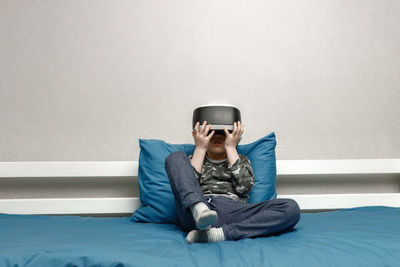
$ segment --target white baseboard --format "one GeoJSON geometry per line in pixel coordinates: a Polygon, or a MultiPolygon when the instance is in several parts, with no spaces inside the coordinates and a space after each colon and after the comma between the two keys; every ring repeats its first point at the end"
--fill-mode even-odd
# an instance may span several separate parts
{"type": "MultiPolygon", "coordinates": [[[[60,199],[0,199],[0,213],[15,214],[110,214],[133,213],[136,209],[140,207],[140,203],[139,198],[64,198],[60,199]]],[[[302,210],[340,209],[367,206],[383,206],[400,207],[400,193],[391,193],[389,194],[338,194],[304,195],[279,195],[278,198],[288,198],[296,200],[302,210]]]]}
{"type": "MultiPolygon", "coordinates": [[[[33,177],[123,177],[138,176],[138,161],[99,161],[97,162],[0,162],[0,178],[33,177]]],[[[353,160],[277,160],[277,175],[332,174],[363,174],[386,173],[400,173],[400,159],[357,159],[353,160]]]]}

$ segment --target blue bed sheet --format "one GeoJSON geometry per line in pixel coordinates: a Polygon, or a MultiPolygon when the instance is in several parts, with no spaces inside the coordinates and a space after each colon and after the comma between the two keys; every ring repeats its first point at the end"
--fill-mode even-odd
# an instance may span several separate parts
{"type": "Polygon", "coordinates": [[[275,236],[216,243],[197,243],[190,245],[185,244],[185,235],[176,225],[164,224],[136,223],[131,222],[128,217],[120,218],[105,218],[70,216],[14,215],[0,214],[0,266],[164,266],[327,266],[400,266],[400,208],[376,207],[365,207],[328,212],[314,213],[303,213],[294,231],[275,236]]]}

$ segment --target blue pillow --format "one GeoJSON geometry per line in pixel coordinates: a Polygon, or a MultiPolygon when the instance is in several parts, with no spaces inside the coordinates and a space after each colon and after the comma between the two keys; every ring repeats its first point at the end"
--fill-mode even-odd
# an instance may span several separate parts
{"type": "Polygon", "coordinates": [[[275,155],[276,139],[274,132],[252,143],[244,145],[238,145],[237,148],[238,154],[245,155],[250,159],[254,174],[255,183],[249,195],[249,203],[256,203],[271,199],[275,199],[277,197],[276,188],[276,159],[275,155]]]}
{"type": "MultiPolygon", "coordinates": [[[[171,153],[178,151],[183,151],[188,155],[193,153],[195,146],[190,144],[170,144],[160,140],[149,140],[139,139],[140,150],[138,175],[141,207],[132,214],[131,220],[135,222],[172,223],[178,224],[176,209],[174,198],[165,169],[165,158],[171,153]]],[[[276,140],[274,132],[252,143],[244,145],[238,145],[237,149],[239,154],[246,155],[249,159],[253,168],[255,183],[249,195],[249,203],[255,203],[276,198],[277,194],[275,185],[276,181],[276,159],[275,154],[276,140]]]]}

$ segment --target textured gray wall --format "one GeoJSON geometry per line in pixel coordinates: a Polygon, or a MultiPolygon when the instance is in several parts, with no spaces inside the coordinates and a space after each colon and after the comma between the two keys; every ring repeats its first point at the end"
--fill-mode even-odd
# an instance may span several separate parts
{"type": "Polygon", "coordinates": [[[191,111],[199,105],[213,102],[234,104],[240,108],[246,130],[242,143],[251,142],[274,130],[277,136],[277,159],[323,159],[400,158],[400,0],[307,0],[303,1],[223,0],[72,1],[24,1],[2,0],[0,7],[0,161],[73,161],[138,160],[138,138],[158,138],[174,143],[191,142],[191,111]]]}
{"type": "Polygon", "coordinates": [[[212,0],[136,1],[25,1],[2,0],[0,4],[1,39],[0,142],[0,161],[67,161],[138,160],[138,138],[161,138],[171,142],[192,142],[190,131],[192,111],[196,106],[210,102],[233,103],[241,109],[246,130],[243,143],[252,141],[274,130],[278,137],[277,156],[281,159],[400,158],[400,2],[396,0],[372,1],[358,0],[260,1],[216,1],[212,0]]]}

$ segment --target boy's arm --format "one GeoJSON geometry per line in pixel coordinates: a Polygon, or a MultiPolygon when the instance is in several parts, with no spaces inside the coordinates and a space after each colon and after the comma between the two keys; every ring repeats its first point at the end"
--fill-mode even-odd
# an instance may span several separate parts
{"type": "Polygon", "coordinates": [[[234,164],[239,158],[239,157],[236,147],[226,147],[226,150],[229,166],[235,165],[234,164]]]}
{"type": "Polygon", "coordinates": [[[204,160],[209,142],[213,135],[214,135],[215,131],[212,131],[209,136],[208,133],[211,127],[211,125],[206,126],[208,122],[204,121],[201,127],[199,127],[199,122],[196,123],[195,127],[192,132],[192,135],[194,139],[195,143],[196,146],[194,151],[193,156],[191,159],[191,163],[197,172],[201,173],[204,160]]]}
{"type": "Polygon", "coordinates": [[[191,164],[195,169],[198,173],[200,173],[202,172],[202,168],[206,152],[207,151],[199,147],[198,149],[197,145],[194,151],[193,155],[191,159],[191,164]]]}
{"type": "Polygon", "coordinates": [[[244,127],[240,121],[234,123],[233,132],[230,134],[226,128],[224,128],[225,134],[226,134],[225,147],[227,153],[228,161],[228,170],[230,170],[233,178],[232,183],[236,192],[241,195],[248,193],[254,185],[254,176],[252,168],[250,163],[247,157],[243,156],[239,156],[236,148],[244,131],[244,127]]]}
{"type": "Polygon", "coordinates": [[[230,132],[224,126],[224,131],[226,136],[225,141],[225,148],[227,155],[229,166],[232,166],[239,158],[239,156],[236,148],[244,131],[244,129],[243,124],[239,121],[234,123],[233,129],[232,133],[228,133],[230,132]]]}
{"type": "Polygon", "coordinates": [[[254,175],[252,167],[250,162],[246,156],[241,155],[233,165],[228,167],[228,170],[231,172],[232,176],[232,183],[236,192],[241,195],[248,194],[246,193],[250,192],[254,184],[254,175]]]}

